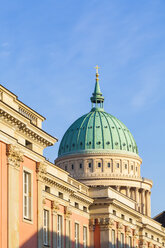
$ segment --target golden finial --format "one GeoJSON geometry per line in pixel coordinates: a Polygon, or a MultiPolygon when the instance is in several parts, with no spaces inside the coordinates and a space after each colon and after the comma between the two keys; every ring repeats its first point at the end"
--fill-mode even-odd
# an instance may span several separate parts
{"type": "Polygon", "coordinates": [[[98,70],[100,67],[99,68],[97,64],[96,67],[94,67],[96,70],[96,81],[100,80],[99,79],[99,75],[98,70]]]}

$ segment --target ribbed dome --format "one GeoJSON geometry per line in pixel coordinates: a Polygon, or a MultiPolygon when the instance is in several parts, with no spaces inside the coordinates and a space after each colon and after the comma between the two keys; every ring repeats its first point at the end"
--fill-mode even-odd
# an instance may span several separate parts
{"type": "Polygon", "coordinates": [[[64,135],[60,144],[58,155],[60,157],[66,155],[74,154],[79,153],[94,153],[98,152],[109,153],[116,152],[121,153],[127,153],[129,152],[138,154],[138,151],[136,143],[132,135],[128,129],[123,123],[113,116],[105,112],[103,107],[104,99],[100,90],[98,74],[98,70],[96,73],[96,82],[94,92],[91,98],[92,105],[92,109],[89,113],[84,115],[75,121],[69,128],[64,135]]]}
{"type": "Polygon", "coordinates": [[[131,152],[138,154],[138,151],[136,143],[132,135],[128,129],[123,123],[113,116],[103,111],[95,109],[94,110],[84,115],[75,121],[69,128],[64,135],[60,145],[58,156],[63,156],[63,155],[79,153],[84,153],[88,151],[92,152],[94,150],[106,150],[106,152],[110,152],[112,150],[117,150],[131,152]]]}

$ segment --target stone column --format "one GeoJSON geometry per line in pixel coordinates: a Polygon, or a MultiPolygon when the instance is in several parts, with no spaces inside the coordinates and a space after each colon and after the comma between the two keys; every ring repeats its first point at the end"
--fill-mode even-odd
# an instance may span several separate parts
{"type": "Polygon", "coordinates": [[[146,214],[145,209],[146,205],[145,200],[145,191],[146,190],[142,189],[142,214],[146,214]]]}
{"type": "Polygon", "coordinates": [[[72,214],[71,208],[67,206],[65,208],[65,218],[64,216],[65,220],[65,233],[64,235],[66,240],[65,241],[65,248],[70,248],[71,246],[71,234],[70,236],[71,232],[70,234],[71,231],[70,218],[72,214]]]}
{"type": "Polygon", "coordinates": [[[146,191],[146,214],[147,216],[151,216],[151,212],[150,199],[150,191],[146,191]]]}
{"type": "Polygon", "coordinates": [[[126,242],[125,247],[128,248],[129,246],[129,236],[131,236],[131,229],[128,225],[126,228],[126,242]]]}
{"type": "Polygon", "coordinates": [[[13,145],[7,145],[7,149],[8,167],[8,224],[9,222],[8,229],[8,247],[11,248],[16,247],[14,248],[19,248],[19,214],[20,216],[19,205],[20,200],[19,197],[19,179],[20,167],[20,163],[23,162],[23,155],[17,147],[13,145]]]}
{"type": "Polygon", "coordinates": [[[135,188],[135,193],[136,207],[137,212],[138,211],[139,205],[139,189],[137,188],[135,188]]]}
{"type": "Polygon", "coordinates": [[[90,248],[94,248],[94,238],[95,224],[95,220],[94,219],[90,219],[89,224],[89,246],[90,248]]]}
{"type": "Polygon", "coordinates": [[[130,187],[128,185],[126,188],[126,196],[130,198],[130,187]]]}
{"type": "Polygon", "coordinates": [[[56,247],[57,243],[57,213],[59,209],[59,203],[56,201],[52,201],[51,204],[52,214],[53,216],[52,221],[53,221],[52,225],[53,231],[52,229],[53,233],[53,247],[56,247]]]}
{"type": "Polygon", "coordinates": [[[118,230],[117,228],[118,233],[117,240],[117,244],[116,248],[120,248],[121,246],[121,233],[123,230],[123,223],[122,225],[119,221],[118,226],[118,230]]]}
{"type": "Polygon", "coordinates": [[[111,239],[112,228],[114,224],[114,221],[112,219],[108,218],[101,218],[100,221],[100,238],[101,248],[111,248],[112,246],[112,237],[111,239]]]}
{"type": "Polygon", "coordinates": [[[48,173],[47,172],[46,169],[46,165],[42,162],[38,163],[36,165],[37,185],[37,189],[38,195],[37,194],[38,208],[38,240],[38,248],[42,247],[43,243],[43,209],[45,202],[45,200],[43,196],[44,185],[43,180],[44,174],[48,173]]]}

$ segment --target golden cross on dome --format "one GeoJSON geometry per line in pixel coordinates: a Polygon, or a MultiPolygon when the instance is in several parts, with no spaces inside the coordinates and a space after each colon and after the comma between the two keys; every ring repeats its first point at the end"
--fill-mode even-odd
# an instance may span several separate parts
{"type": "Polygon", "coordinates": [[[96,74],[98,74],[98,70],[100,67],[99,68],[97,64],[96,67],[94,67],[96,70],[96,74]]]}

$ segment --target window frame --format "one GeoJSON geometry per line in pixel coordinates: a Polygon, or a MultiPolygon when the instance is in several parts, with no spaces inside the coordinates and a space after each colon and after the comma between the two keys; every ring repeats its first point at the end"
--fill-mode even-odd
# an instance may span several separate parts
{"type": "Polygon", "coordinates": [[[34,223],[32,222],[33,218],[33,171],[26,167],[23,167],[22,174],[23,192],[22,190],[23,204],[23,221],[27,222],[30,223],[28,222],[34,223]],[[30,179],[28,177],[28,191],[29,192],[25,193],[25,174],[27,174],[30,179]],[[27,203],[28,201],[27,209],[27,213],[28,213],[26,216],[25,211],[25,197],[27,197],[27,203]]]}
{"type": "Polygon", "coordinates": [[[88,246],[88,227],[84,225],[83,224],[83,248],[87,248],[88,246]],[[86,233],[85,237],[87,238],[85,240],[84,238],[84,233],[85,233],[86,233]],[[84,229],[86,231],[84,232],[84,229]]]}
{"type": "Polygon", "coordinates": [[[43,211],[43,245],[45,246],[49,246],[50,242],[50,230],[49,232],[50,228],[50,210],[49,210],[46,208],[44,208],[43,211]],[[46,230],[46,241],[45,243],[44,236],[44,230],[46,230]],[[45,222],[45,213],[47,213],[46,225],[44,224],[45,222]]]}
{"type": "Polygon", "coordinates": [[[80,224],[77,222],[75,222],[75,248],[79,248],[80,246],[80,242],[79,244],[80,238],[80,224]],[[76,228],[77,226],[78,228],[79,229],[76,228]],[[78,231],[79,232],[76,231],[77,229],[78,231]]]}
{"type": "Polygon", "coordinates": [[[62,241],[63,233],[63,216],[59,214],[57,216],[57,248],[62,248],[63,244],[63,239],[62,241]],[[60,240],[60,243],[58,243],[58,240],[60,240]],[[60,223],[59,221],[60,219],[60,223]],[[59,234],[60,232],[60,236],[59,234]]]}

